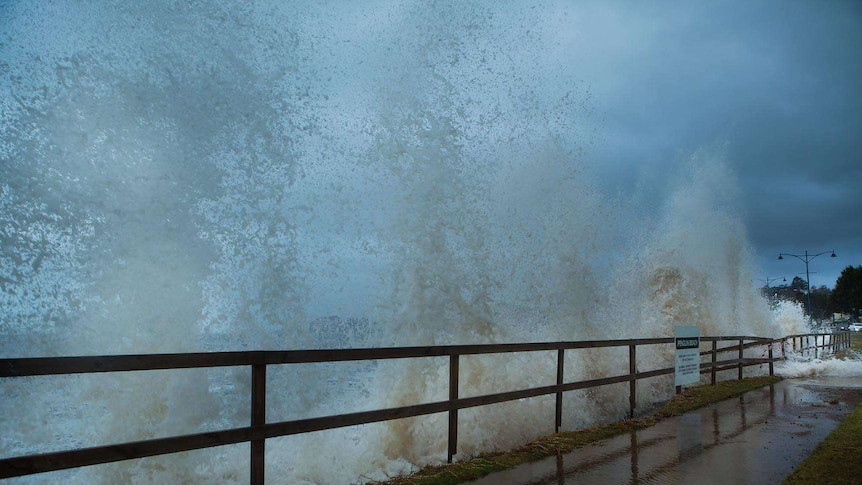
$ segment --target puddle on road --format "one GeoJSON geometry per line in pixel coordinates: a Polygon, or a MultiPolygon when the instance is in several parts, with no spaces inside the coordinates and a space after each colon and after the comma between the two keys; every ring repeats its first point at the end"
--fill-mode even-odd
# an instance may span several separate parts
{"type": "Polygon", "coordinates": [[[780,483],[844,418],[862,399],[862,378],[788,380],[675,418],[663,420],[653,427],[613,438],[599,444],[488,476],[472,483],[477,485],[506,484],[540,485],[553,484],[656,484],[683,483],[714,484],[738,483],[745,484],[780,483]]]}

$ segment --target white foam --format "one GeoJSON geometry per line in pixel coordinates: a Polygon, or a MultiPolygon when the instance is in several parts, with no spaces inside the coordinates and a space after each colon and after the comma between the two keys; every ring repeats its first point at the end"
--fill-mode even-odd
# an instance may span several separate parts
{"type": "MultiPolygon", "coordinates": [[[[3,163],[0,167],[1,270],[0,353],[2,357],[289,348],[480,343],[669,336],[675,324],[700,324],[703,334],[784,335],[797,317],[773,316],[755,287],[751,253],[739,215],[737,184],[719,148],[697,152],[649,198],[663,201],[645,206],[640,198],[601,192],[587,170],[597,117],[587,88],[541,56],[554,14],[501,10],[494,1],[461,8],[380,4],[358,12],[310,2],[206,2],[189,9],[156,2],[60,2],[5,5],[2,84],[3,163]]],[[[52,378],[2,382],[0,431],[0,456],[248,425],[249,371],[233,369],[82,377],[63,387],[52,378]]],[[[344,483],[445,459],[445,418],[437,416],[281,439],[267,453],[268,463],[286,483],[344,483]]],[[[270,373],[268,409],[281,420],[444,399],[449,379],[445,361],[411,362],[368,366],[311,366],[275,369],[270,373]]],[[[242,483],[247,476],[247,447],[237,446],[63,472],[64,480],[86,483],[153,482],[242,483]]],[[[462,454],[514,446],[551,430],[554,418],[546,398],[495,406],[493,413],[462,415],[459,449],[462,454]]],[[[534,386],[555,377],[555,355],[539,353],[499,359],[465,358],[461,365],[462,395],[534,386]]],[[[566,395],[564,427],[574,428],[623,417],[627,408],[627,388],[615,386],[566,395]]],[[[568,353],[566,373],[572,380],[626,372],[624,351],[596,349],[568,353]]],[[[639,404],[662,400],[674,391],[667,378],[638,383],[639,404]]],[[[668,366],[668,349],[645,349],[638,356],[641,370],[668,366]]]]}
{"type": "Polygon", "coordinates": [[[850,351],[850,358],[840,359],[836,358],[814,359],[792,359],[776,364],[775,370],[776,374],[786,378],[827,377],[862,377],[862,354],[850,351]]]}

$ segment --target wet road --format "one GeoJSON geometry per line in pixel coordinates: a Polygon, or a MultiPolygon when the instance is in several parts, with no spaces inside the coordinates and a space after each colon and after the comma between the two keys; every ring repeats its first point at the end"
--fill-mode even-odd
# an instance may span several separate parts
{"type": "Polygon", "coordinates": [[[484,485],[499,484],[694,484],[779,484],[844,418],[862,399],[862,378],[846,378],[792,379],[674,418],[664,420],[653,427],[613,438],[596,445],[492,475],[471,483],[484,485]]]}

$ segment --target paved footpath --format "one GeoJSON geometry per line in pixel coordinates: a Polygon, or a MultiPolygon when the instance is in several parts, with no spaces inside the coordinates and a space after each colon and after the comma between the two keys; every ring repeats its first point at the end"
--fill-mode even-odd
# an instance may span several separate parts
{"type": "Polygon", "coordinates": [[[779,484],[844,418],[862,399],[862,378],[818,378],[814,379],[791,379],[673,418],[663,420],[653,427],[617,437],[562,455],[490,475],[472,483],[486,485],[605,484],[779,484]]]}

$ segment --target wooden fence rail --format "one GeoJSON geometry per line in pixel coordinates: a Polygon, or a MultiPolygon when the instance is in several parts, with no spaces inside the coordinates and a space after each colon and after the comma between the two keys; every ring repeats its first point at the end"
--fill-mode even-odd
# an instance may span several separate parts
{"type": "MultiPolygon", "coordinates": [[[[250,480],[255,485],[264,483],[265,439],[438,413],[447,412],[449,429],[447,458],[450,462],[457,452],[458,410],[552,394],[556,395],[555,428],[558,432],[562,425],[563,394],[570,391],[625,382],[629,383],[629,415],[634,416],[636,405],[636,384],[637,380],[675,373],[673,367],[639,371],[637,365],[637,346],[673,344],[674,338],[652,338],[647,339],[571,341],[562,342],[351,349],[230,352],[0,359],[0,378],[90,373],[243,366],[251,366],[251,426],[201,433],[0,459],[0,479],[5,478],[246,442],[250,443],[250,480]],[[266,372],[269,365],[398,359],[449,356],[449,400],[393,408],[271,423],[266,422],[266,372]],[[556,384],[464,398],[459,397],[459,367],[461,356],[542,351],[557,351],[556,384]],[[625,374],[565,383],[564,368],[566,350],[604,348],[629,347],[629,372],[625,374]]],[[[701,342],[711,342],[711,349],[700,352],[709,360],[700,364],[702,374],[710,373],[713,385],[718,371],[736,370],[741,380],[744,367],[767,364],[772,375],[774,361],[783,359],[788,338],[795,350],[797,338],[804,350],[829,348],[836,350],[849,346],[849,334],[814,335],[814,345],[810,346],[810,335],[796,335],[777,340],[747,336],[701,337],[701,342]],[[760,358],[744,357],[744,349],[768,347],[760,358]],[[773,356],[773,342],[781,343],[782,357],[773,356]],[[735,352],[735,358],[718,360],[718,355],[735,352]],[[719,342],[734,342],[732,346],[718,347],[719,342]]]]}

